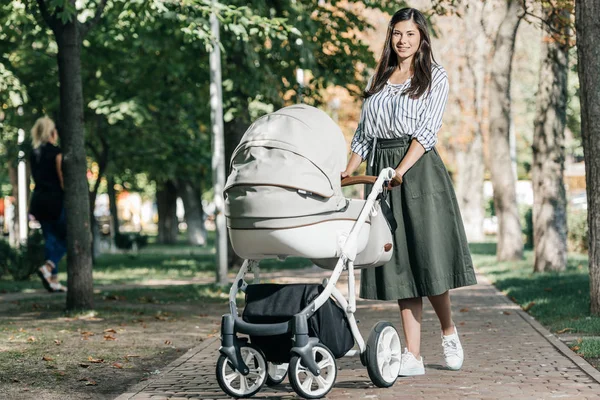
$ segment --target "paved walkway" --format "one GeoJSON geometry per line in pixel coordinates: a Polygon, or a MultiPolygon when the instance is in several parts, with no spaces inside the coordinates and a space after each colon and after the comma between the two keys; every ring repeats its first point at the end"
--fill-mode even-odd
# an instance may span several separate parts
{"type": "MultiPolygon", "coordinates": [[[[452,292],[454,318],[465,350],[465,362],[461,371],[450,371],[443,368],[443,358],[437,318],[426,300],[423,319],[422,352],[426,366],[426,375],[412,378],[400,378],[392,388],[380,389],[371,384],[366,370],[357,358],[345,358],[338,360],[338,373],[335,386],[328,395],[328,399],[365,398],[398,399],[554,399],[600,399],[600,373],[581,358],[499,292],[482,277],[478,277],[480,283],[475,286],[459,289],[452,292]]],[[[218,399],[227,398],[216,383],[215,368],[220,343],[217,337],[213,337],[187,353],[164,369],[164,373],[154,379],[140,383],[117,399],[218,399]]],[[[359,301],[357,315],[365,341],[372,326],[379,320],[387,320],[399,327],[399,315],[395,303],[359,301]]],[[[286,378],[283,383],[272,388],[265,386],[254,398],[288,399],[297,397],[286,378]]],[[[295,281],[316,282],[329,273],[315,268],[295,277],[295,281]]]]}

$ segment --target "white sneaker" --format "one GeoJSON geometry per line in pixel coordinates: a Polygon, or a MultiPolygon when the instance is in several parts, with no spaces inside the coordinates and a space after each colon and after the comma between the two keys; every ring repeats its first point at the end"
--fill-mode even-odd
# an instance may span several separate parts
{"type": "Polygon", "coordinates": [[[447,368],[453,370],[459,370],[462,366],[464,359],[464,354],[462,346],[459,339],[458,334],[456,327],[454,327],[455,333],[447,336],[442,335],[442,343],[445,361],[447,368]]]}
{"type": "Polygon", "coordinates": [[[406,347],[401,357],[401,364],[399,374],[399,376],[411,376],[424,375],[425,373],[424,365],[422,356],[418,361],[413,354],[409,352],[406,347]]]}

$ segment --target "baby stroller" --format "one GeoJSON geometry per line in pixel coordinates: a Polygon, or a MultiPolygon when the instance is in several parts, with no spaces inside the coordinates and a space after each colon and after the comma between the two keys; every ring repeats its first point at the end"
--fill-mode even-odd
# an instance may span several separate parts
{"type": "Polygon", "coordinates": [[[388,322],[378,322],[372,330],[366,344],[359,331],[354,315],[356,308],[354,270],[379,266],[390,260],[393,251],[390,225],[381,208],[387,185],[396,172],[391,168],[386,168],[376,177],[357,177],[344,179],[343,184],[367,183],[372,185],[367,200],[346,199],[342,194],[340,172],[345,169],[347,149],[341,129],[323,112],[305,104],[285,108],[256,120],[246,132],[231,158],[231,171],[225,187],[225,210],[231,243],[235,252],[245,260],[231,288],[229,295],[230,313],[222,317],[220,354],[216,369],[217,380],[223,391],[232,397],[250,397],[259,391],[263,384],[272,385],[280,383],[288,375],[291,386],[299,396],[310,399],[324,397],[334,385],[337,371],[336,357],[359,355],[373,383],[379,387],[390,387],[396,381],[400,367],[401,345],[396,329],[388,322]],[[319,284],[302,284],[280,285],[259,283],[259,261],[268,258],[284,259],[290,255],[307,258],[320,267],[332,270],[330,278],[319,284]],[[336,287],[336,282],[345,271],[348,275],[348,300],[336,287]],[[242,317],[237,313],[236,296],[240,290],[246,292],[246,303],[242,317]],[[254,284],[249,284],[243,279],[248,272],[253,272],[254,284]],[[359,350],[351,350],[356,341],[359,350]],[[249,338],[238,336],[245,333],[249,338]]]}

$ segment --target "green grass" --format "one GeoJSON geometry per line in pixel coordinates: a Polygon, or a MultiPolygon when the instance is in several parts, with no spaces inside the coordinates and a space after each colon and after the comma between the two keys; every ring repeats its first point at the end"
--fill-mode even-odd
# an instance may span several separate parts
{"type": "MultiPolygon", "coordinates": [[[[209,245],[204,247],[188,245],[183,237],[174,245],[160,245],[154,243],[154,238],[150,239],[150,244],[137,253],[103,254],[97,258],[93,271],[95,288],[104,285],[124,284],[139,285],[146,284],[150,281],[189,280],[213,281],[215,276],[215,253],[214,248],[211,244],[213,235],[209,235],[209,245]]],[[[0,279],[0,293],[27,292],[41,287],[38,276],[34,275],[25,281],[15,281],[7,276],[0,279]]],[[[283,269],[292,269],[309,267],[313,264],[308,259],[290,258],[283,262],[276,260],[265,260],[260,263],[261,270],[266,272],[283,269]]],[[[59,278],[62,282],[66,282],[66,258],[59,265],[59,278]]]]}
{"type": "Polygon", "coordinates": [[[600,357],[600,341],[589,336],[600,336],[600,317],[591,316],[589,306],[590,302],[588,260],[587,255],[581,254],[569,254],[567,270],[562,272],[533,273],[533,260],[534,256],[532,251],[526,251],[524,260],[516,262],[498,262],[495,255],[496,247],[495,243],[474,243],[470,245],[474,263],[477,269],[491,280],[497,288],[522,307],[527,307],[533,303],[527,311],[548,329],[554,332],[566,333],[580,336],[582,340],[577,351],[587,357],[600,357]]]}

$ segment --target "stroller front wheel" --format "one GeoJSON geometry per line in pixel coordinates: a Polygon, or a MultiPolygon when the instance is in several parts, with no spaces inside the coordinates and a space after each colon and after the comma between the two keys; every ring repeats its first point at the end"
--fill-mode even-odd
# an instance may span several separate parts
{"type": "Polygon", "coordinates": [[[337,372],[335,357],[327,347],[321,344],[316,344],[312,350],[312,355],[320,370],[320,375],[316,376],[312,374],[308,368],[302,364],[301,356],[293,355],[290,361],[288,372],[290,384],[297,394],[307,399],[316,399],[325,396],[332,388],[336,378],[337,372]]]}
{"type": "Polygon", "coordinates": [[[221,354],[217,362],[216,371],[217,380],[222,390],[229,396],[238,398],[243,397],[251,397],[259,391],[266,381],[268,373],[265,358],[260,350],[255,346],[251,344],[246,344],[240,347],[240,351],[242,358],[249,369],[249,373],[245,376],[240,372],[235,369],[227,356],[221,354]]]}
{"type": "Polygon", "coordinates": [[[368,373],[370,378],[374,385],[383,388],[392,386],[396,381],[400,369],[401,357],[401,343],[397,332],[391,323],[383,321],[376,323],[370,334],[364,356],[368,373]]]}

